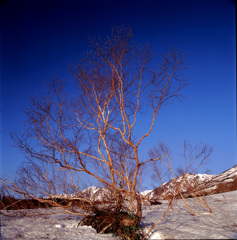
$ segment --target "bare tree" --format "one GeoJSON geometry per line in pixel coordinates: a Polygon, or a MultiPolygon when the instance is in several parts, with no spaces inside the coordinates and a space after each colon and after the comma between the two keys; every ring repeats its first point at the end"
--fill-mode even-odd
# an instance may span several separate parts
{"type": "Polygon", "coordinates": [[[56,206],[61,205],[53,201],[53,196],[60,193],[77,192],[80,200],[92,205],[91,200],[82,195],[82,180],[85,174],[94,178],[104,186],[108,187],[117,197],[117,212],[121,209],[125,199],[130,199],[131,205],[130,209],[141,221],[142,213],[141,198],[139,192],[139,177],[142,169],[146,164],[160,160],[162,156],[140,160],[140,148],[142,141],[150,135],[161,107],[165,106],[182,97],[181,90],[189,84],[183,76],[183,70],[186,69],[185,54],[172,48],[168,53],[162,55],[159,64],[153,69],[151,53],[148,45],[136,45],[133,40],[133,35],[131,29],[124,27],[114,27],[110,35],[103,41],[98,38],[90,39],[90,49],[86,54],[82,61],[69,68],[74,77],[74,83],[56,79],[52,80],[38,97],[32,97],[30,108],[26,110],[27,119],[23,133],[12,132],[11,136],[16,146],[26,155],[27,161],[20,171],[21,180],[16,182],[5,179],[0,182],[14,191],[27,197],[49,202],[56,206]],[[141,114],[146,114],[147,118],[146,124],[148,128],[146,132],[138,131],[137,121],[141,114]],[[39,196],[49,197],[50,199],[43,198],[39,196]]]}

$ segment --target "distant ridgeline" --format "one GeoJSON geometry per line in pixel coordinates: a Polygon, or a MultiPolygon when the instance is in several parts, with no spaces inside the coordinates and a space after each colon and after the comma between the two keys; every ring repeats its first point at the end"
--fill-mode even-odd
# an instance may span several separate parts
{"type": "MultiPolygon", "coordinates": [[[[232,191],[237,190],[237,164],[235,166],[217,175],[199,174],[185,174],[175,179],[171,179],[167,182],[151,191],[144,196],[151,202],[160,200],[164,200],[168,197],[172,197],[176,193],[178,188],[181,193],[184,197],[192,197],[193,194],[199,195],[207,195],[212,194],[232,191]]],[[[180,198],[180,195],[177,195],[176,198],[180,198]]]]}

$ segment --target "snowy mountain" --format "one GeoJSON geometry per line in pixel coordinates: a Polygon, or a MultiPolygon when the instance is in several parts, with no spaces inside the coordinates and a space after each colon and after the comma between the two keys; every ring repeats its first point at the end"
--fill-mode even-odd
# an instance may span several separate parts
{"type": "Polygon", "coordinates": [[[63,193],[65,194],[61,194],[53,195],[52,198],[56,198],[67,199],[76,199],[82,197],[82,195],[78,193],[69,194],[63,193]]]}
{"type": "MultiPolygon", "coordinates": [[[[153,190],[148,190],[141,192],[141,195],[150,201],[155,201],[167,199],[167,195],[173,196],[174,192],[179,188],[181,193],[186,197],[190,196],[191,189],[197,194],[201,191],[207,193],[205,194],[218,193],[216,190],[219,184],[230,184],[234,182],[237,177],[237,165],[217,175],[201,174],[185,174],[175,179],[171,179],[167,182],[153,190]]],[[[114,197],[111,192],[108,188],[103,188],[91,186],[82,191],[81,193],[67,194],[58,194],[53,197],[64,198],[77,199],[78,197],[83,198],[88,198],[96,202],[110,200],[114,197]]]]}
{"type": "Polygon", "coordinates": [[[145,195],[148,199],[153,201],[156,200],[162,200],[166,199],[166,195],[173,196],[177,191],[179,187],[180,192],[183,193],[189,192],[190,189],[196,188],[202,184],[208,182],[215,177],[215,175],[201,174],[185,174],[175,179],[171,179],[167,182],[163,184],[163,185],[156,188],[152,191],[145,195]]]}
{"type": "Polygon", "coordinates": [[[99,201],[104,201],[108,200],[112,198],[111,191],[107,188],[101,188],[93,186],[87,188],[82,191],[82,194],[87,197],[94,201],[98,202],[99,201]]]}
{"type": "Polygon", "coordinates": [[[83,190],[79,193],[67,194],[59,194],[51,196],[54,198],[69,199],[87,198],[88,198],[93,201],[105,201],[111,198],[111,193],[109,189],[107,188],[103,188],[92,186],[89,187],[83,190]]]}
{"type": "Polygon", "coordinates": [[[224,172],[217,175],[199,174],[185,174],[175,179],[171,179],[167,182],[144,195],[147,199],[151,201],[155,201],[167,199],[167,195],[173,196],[175,192],[179,189],[182,194],[186,197],[190,196],[193,191],[197,194],[202,192],[206,194],[217,193],[217,189],[220,184],[224,184],[226,188],[226,184],[232,184],[237,178],[237,164],[235,166],[228,170],[224,172]]]}
{"type": "Polygon", "coordinates": [[[202,186],[203,190],[208,194],[212,193],[216,193],[216,190],[217,192],[219,186],[222,185],[228,188],[229,187],[234,184],[235,184],[235,181],[237,185],[237,183],[237,163],[235,166],[213,177],[211,181],[210,181],[206,184],[202,186]]]}
{"type": "Polygon", "coordinates": [[[82,193],[82,194],[91,199],[95,198],[95,196],[99,194],[100,191],[101,193],[101,188],[93,186],[89,187],[88,188],[83,190],[82,193]]]}

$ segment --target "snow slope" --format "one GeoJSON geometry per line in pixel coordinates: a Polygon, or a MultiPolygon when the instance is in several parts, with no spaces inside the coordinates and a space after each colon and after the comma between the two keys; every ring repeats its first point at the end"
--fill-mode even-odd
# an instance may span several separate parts
{"type": "MultiPolygon", "coordinates": [[[[216,194],[208,196],[206,198],[208,204],[211,208],[213,212],[212,214],[207,208],[205,209],[200,208],[196,201],[192,202],[195,199],[186,199],[187,202],[196,215],[196,216],[191,215],[181,198],[174,202],[174,211],[168,210],[167,214],[162,222],[154,228],[153,234],[159,233],[160,236],[164,239],[237,239],[237,191],[233,191],[222,194],[216,194]]],[[[150,227],[155,221],[155,219],[161,218],[168,204],[167,200],[162,200],[163,204],[151,207],[143,210],[144,221],[150,227]]]]}
{"type": "MultiPolygon", "coordinates": [[[[229,193],[210,195],[205,198],[213,211],[212,213],[205,209],[200,208],[197,202],[193,203],[193,199],[186,199],[196,214],[196,216],[191,215],[188,211],[182,199],[174,201],[174,211],[169,210],[161,223],[156,226],[149,239],[237,239],[237,191],[227,192],[229,193]]],[[[52,239],[56,240],[63,239],[67,240],[78,239],[82,240],[91,239],[99,240],[106,239],[112,240],[117,239],[110,234],[97,234],[93,228],[86,226],[77,226],[81,216],[70,215],[59,209],[56,208],[52,209],[40,209],[40,216],[34,216],[18,217],[12,218],[1,214],[1,240],[12,239],[52,239]]],[[[163,214],[168,204],[167,200],[163,200],[161,205],[146,207],[143,208],[144,226],[145,229],[153,225],[163,214]]],[[[33,213],[39,210],[32,210],[33,213]]]]}

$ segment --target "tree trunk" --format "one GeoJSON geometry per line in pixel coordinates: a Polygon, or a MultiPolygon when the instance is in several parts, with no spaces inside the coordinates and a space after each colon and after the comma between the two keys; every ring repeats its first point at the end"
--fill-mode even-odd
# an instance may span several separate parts
{"type": "Polygon", "coordinates": [[[117,191],[116,193],[117,197],[117,204],[115,210],[116,213],[118,213],[121,209],[123,202],[123,198],[121,192],[117,191]]]}
{"type": "Polygon", "coordinates": [[[137,215],[139,219],[140,221],[142,217],[142,207],[140,195],[136,195],[137,210],[137,215]]]}

